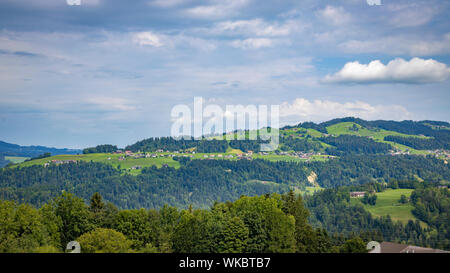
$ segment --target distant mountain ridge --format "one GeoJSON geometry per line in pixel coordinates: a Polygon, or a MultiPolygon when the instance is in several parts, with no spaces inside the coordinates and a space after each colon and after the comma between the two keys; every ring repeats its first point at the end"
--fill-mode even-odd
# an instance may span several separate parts
{"type": "Polygon", "coordinates": [[[45,153],[51,153],[52,155],[69,154],[75,154],[83,152],[77,149],[69,149],[65,148],[61,149],[57,148],[41,146],[22,146],[15,144],[8,143],[0,140],[0,156],[10,156],[29,157],[33,157],[41,155],[45,153]]]}

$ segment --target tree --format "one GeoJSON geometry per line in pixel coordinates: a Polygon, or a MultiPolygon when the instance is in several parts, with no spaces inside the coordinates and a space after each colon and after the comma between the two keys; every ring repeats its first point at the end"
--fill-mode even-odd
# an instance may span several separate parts
{"type": "Polygon", "coordinates": [[[41,221],[41,217],[38,211],[29,205],[23,204],[18,205],[17,203],[9,201],[0,201],[0,252],[8,252],[12,253],[23,252],[35,252],[40,247],[48,244],[48,233],[41,221]]]}
{"type": "Polygon", "coordinates": [[[246,252],[256,253],[275,252],[295,252],[296,245],[295,238],[295,218],[291,215],[286,215],[282,210],[282,203],[280,195],[273,195],[272,197],[262,196],[248,197],[244,196],[234,202],[230,210],[231,214],[242,219],[249,231],[249,237],[246,252]]]}
{"type": "Polygon", "coordinates": [[[238,217],[234,217],[230,219],[229,218],[223,231],[223,237],[221,242],[221,246],[218,252],[223,253],[242,253],[246,250],[248,240],[249,232],[243,221],[238,217]]]}
{"type": "Polygon", "coordinates": [[[123,234],[117,231],[110,229],[100,228],[91,231],[80,236],[77,240],[80,244],[82,253],[122,253],[126,252],[130,249],[131,243],[123,234]]]}
{"type": "Polygon", "coordinates": [[[401,197],[399,201],[400,203],[404,204],[408,203],[408,199],[405,195],[401,195],[401,197]]]}
{"type": "Polygon", "coordinates": [[[158,230],[154,229],[156,228],[150,224],[148,212],[144,209],[137,210],[123,210],[118,212],[115,219],[114,224],[114,229],[118,231],[123,233],[132,243],[132,248],[139,249],[145,246],[149,243],[155,244],[157,242],[158,234],[158,230]]]}
{"type": "Polygon", "coordinates": [[[79,198],[70,193],[63,192],[63,194],[53,200],[48,204],[49,208],[47,208],[48,212],[53,214],[53,217],[56,217],[60,219],[58,229],[60,236],[60,246],[64,249],[68,242],[73,241],[81,235],[91,230],[95,227],[92,221],[88,207],[81,198],[79,198]]]}
{"type": "Polygon", "coordinates": [[[309,211],[304,207],[302,198],[299,194],[297,197],[291,189],[287,194],[283,195],[282,198],[284,202],[283,206],[283,210],[285,213],[293,216],[295,220],[295,230],[296,248],[296,252],[306,252],[309,243],[312,239],[307,237],[313,233],[313,229],[308,223],[309,211]]]}
{"type": "Polygon", "coordinates": [[[92,195],[90,200],[90,204],[89,209],[91,213],[92,219],[96,227],[111,228],[113,227],[115,218],[118,212],[118,208],[116,206],[109,202],[105,204],[102,199],[102,196],[97,192],[92,195]]]}
{"type": "Polygon", "coordinates": [[[346,241],[340,248],[340,252],[343,253],[367,253],[366,244],[360,237],[356,237],[346,241]]]}
{"type": "Polygon", "coordinates": [[[90,211],[95,212],[93,213],[98,213],[104,209],[104,203],[103,203],[101,195],[97,192],[95,192],[92,196],[90,202],[90,211]]]}

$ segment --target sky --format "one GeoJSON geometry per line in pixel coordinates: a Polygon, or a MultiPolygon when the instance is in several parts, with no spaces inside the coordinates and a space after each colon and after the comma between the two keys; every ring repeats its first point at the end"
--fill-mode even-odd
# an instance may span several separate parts
{"type": "Polygon", "coordinates": [[[305,121],[319,122],[339,117],[353,116],[371,120],[433,120],[450,121],[450,1],[372,0],[286,0],[282,1],[232,0],[138,0],[130,1],[106,0],[0,0],[0,140],[21,145],[42,145],[54,147],[80,148],[109,143],[121,147],[149,137],[170,135],[172,122],[171,109],[180,104],[193,105],[194,97],[202,97],[205,104],[230,105],[280,105],[280,124],[294,124],[305,121]]]}

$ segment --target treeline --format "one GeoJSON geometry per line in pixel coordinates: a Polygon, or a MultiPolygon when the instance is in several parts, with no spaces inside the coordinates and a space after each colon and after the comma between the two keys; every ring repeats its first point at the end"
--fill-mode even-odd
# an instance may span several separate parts
{"type": "Polygon", "coordinates": [[[99,145],[95,147],[92,147],[83,149],[83,154],[98,153],[109,153],[116,152],[118,149],[118,147],[114,145],[106,144],[102,145],[99,145]]]}
{"type": "MultiPolygon", "coordinates": [[[[245,140],[218,140],[196,139],[192,137],[188,137],[177,139],[170,137],[157,137],[145,139],[125,147],[125,149],[135,152],[153,152],[157,150],[176,151],[195,149],[199,152],[218,153],[224,153],[228,148],[239,149],[245,152],[251,151],[259,153],[261,144],[265,142],[260,139],[254,140],[248,139],[249,131],[244,131],[245,140]]],[[[367,121],[357,118],[349,117],[331,120],[318,124],[311,122],[304,122],[294,126],[286,126],[282,129],[298,128],[313,129],[323,133],[328,133],[326,127],[343,122],[353,122],[372,130],[377,130],[384,129],[408,134],[423,135],[433,137],[434,141],[425,145],[442,148],[450,146],[450,130],[435,130],[429,126],[447,126],[449,123],[441,122],[425,121],[421,122],[409,121],[401,121],[403,122],[378,120],[376,121],[367,121]]],[[[323,148],[319,141],[313,140],[320,140],[331,145],[335,146],[335,148],[330,148],[326,151],[334,155],[351,154],[369,154],[386,153],[391,147],[389,144],[376,142],[371,139],[363,137],[347,135],[332,137],[305,139],[280,136],[280,141],[284,150],[305,151],[322,151],[323,148]]],[[[110,152],[118,149],[116,146],[108,145],[101,145],[93,148],[88,148],[82,151],[86,153],[99,152],[110,152]]],[[[397,137],[393,137],[395,142],[404,140],[397,137]]],[[[408,140],[409,141],[415,141],[418,139],[408,140]]],[[[415,142],[410,143],[415,146],[415,142]]]]}
{"type": "Polygon", "coordinates": [[[181,139],[177,139],[170,137],[161,137],[159,138],[151,138],[140,141],[132,145],[127,146],[125,149],[135,152],[139,151],[144,152],[153,152],[160,149],[166,151],[180,151],[195,148],[197,152],[206,153],[225,153],[229,147],[235,149],[239,149],[245,152],[250,151],[258,152],[260,149],[260,144],[265,142],[261,140],[251,140],[247,139],[243,140],[218,140],[214,139],[210,140],[203,139],[199,140],[193,138],[181,139]]]}
{"type": "Polygon", "coordinates": [[[280,136],[281,150],[287,151],[290,150],[297,151],[310,152],[323,150],[323,148],[320,142],[314,141],[311,139],[307,138],[303,139],[301,138],[297,138],[290,136],[286,137],[280,136]]]}
{"type": "Polygon", "coordinates": [[[376,142],[370,138],[350,135],[341,135],[337,137],[326,137],[320,138],[320,140],[335,147],[332,148],[327,148],[326,151],[328,154],[340,156],[348,154],[386,154],[392,147],[388,144],[384,143],[376,142]]]}
{"type": "Polygon", "coordinates": [[[420,150],[424,150],[445,149],[450,149],[450,142],[442,140],[443,139],[429,139],[414,137],[391,136],[388,136],[384,137],[385,142],[386,141],[391,141],[404,145],[420,150]]]}
{"type": "Polygon", "coordinates": [[[177,139],[170,137],[156,137],[154,138],[150,138],[139,141],[134,144],[126,146],[124,150],[129,150],[135,152],[139,151],[144,152],[153,152],[159,149],[173,151],[184,150],[195,147],[197,141],[193,138],[185,138],[177,139]]]}
{"type": "Polygon", "coordinates": [[[320,132],[324,133],[328,133],[326,127],[327,126],[323,123],[317,124],[313,122],[304,122],[299,124],[295,126],[287,126],[283,127],[283,129],[300,128],[310,129],[314,129],[320,132]]]}
{"type": "Polygon", "coordinates": [[[47,202],[63,190],[70,191],[87,200],[95,192],[99,192],[107,200],[122,208],[158,208],[167,203],[184,209],[191,204],[195,207],[208,207],[216,201],[236,200],[241,195],[258,195],[273,192],[283,193],[288,191],[291,185],[303,190],[306,185],[307,170],[301,164],[285,162],[272,162],[261,160],[250,161],[246,160],[233,161],[227,160],[193,160],[184,163],[179,169],[167,167],[158,168],[154,167],[143,169],[141,174],[136,176],[124,174],[118,169],[106,164],[87,162],[53,165],[47,167],[35,166],[20,168],[9,168],[0,170],[0,198],[6,200],[16,200],[39,206],[47,202]]]}
{"type": "Polygon", "coordinates": [[[344,156],[339,159],[329,160],[325,162],[313,161],[305,164],[307,168],[313,171],[317,174],[317,181],[321,187],[332,187],[352,185],[359,185],[371,182],[388,182],[392,180],[417,180],[418,177],[429,182],[450,181],[450,167],[443,160],[430,156],[410,156],[406,155],[402,156],[378,155],[353,155],[351,156],[344,156]]]}
{"type": "Polygon", "coordinates": [[[196,151],[200,153],[225,153],[227,150],[229,146],[227,141],[223,140],[218,140],[214,139],[212,140],[204,140],[196,142],[196,151]]]}
{"type": "Polygon", "coordinates": [[[446,129],[433,129],[432,126],[442,126],[450,128],[450,124],[447,122],[424,120],[426,121],[413,121],[409,120],[401,121],[391,121],[383,120],[367,121],[359,118],[349,117],[344,118],[339,118],[317,124],[310,122],[301,123],[296,126],[286,126],[287,129],[296,127],[309,128],[315,129],[323,133],[328,133],[326,127],[343,122],[353,122],[371,130],[381,129],[399,132],[404,134],[417,135],[423,135],[432,137],[440,143],[443,143],[448,146],[450,142],[450,130],[446,129]]]}
{"type": "Polygon", "coordinates": [[[412,212],[415,216],[437,230],[449,240],[450,238],[450,190],[446,187],[444,188],[427,188],[415,190],[411,195],[411,202],[415,208],[412,212]]]}
{"type": "Polygon", "coordinates": [[[307,220],[309,214],[303,204],[302,198],[291,193],[281,196],[276,194],[251,197],[243,196],[234,202],[216,203],[209,209],[189,209],[180,211],[176,208],[165,206],[158,210],[151,209],[119,210],[112,204],[103,202],[102,198],[97,192],[91,197],[89,207],[81,199],[69,193],[64,193],[38,209],[26,204],[19,204],[8,201],[0,201],[0,252],[4,253],[29,252],[63,252],[68,242],[75,240],[80,243],[81,251],[87,253],[116,253],[120,252],[137,253],[281,253],[307,252],[311,253],[336,252],[366,252],[366,242],[357,236],[331,237],[322,229],[314,229],[307,220]]]}

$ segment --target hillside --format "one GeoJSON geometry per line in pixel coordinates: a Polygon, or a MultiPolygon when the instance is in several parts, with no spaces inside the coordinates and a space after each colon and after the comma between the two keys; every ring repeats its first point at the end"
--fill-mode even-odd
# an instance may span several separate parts
{"type": "MultiPolygon", "coordinates": [[[[211,205],[212,199],[207,195],[212,192],[217,192],[215,200],[231,200],[240,194],[254,192],[255,188],[279,192],[283,192],[290,188],[299,193],[312,193],[318,189],[372,183],[387,183],[393,179],[426,181],[444,185],[450,181],[450,174],[448,162],[449,151],[444,148],[448,143],[450,128],[447,122],[427,121],[418,122],[408,121],[399,122],[389,121],[366,121],[354,118],[342,118],[318,124],[308,122],[280,129],[280,145],[277,150],[270,152],[258,151],[262,140],[234,140],[228,141],[215,137],[211,140],[176,140],[169,137],[145,139],[122,149],[112,145],[101,145],[83,150],[83,154],[59,154],[20,162],[20,158],[15,158],[17,163],[0,173],[0,190],[4,193],[3,198],[16,198],[27,199],[31,202],[43,203],[62,190],[74,191],[86,199],[95,191],[101,192],[107,199],[124,208],[131,207],[157,207],[165,203],[185,207],[191,202],[200,207],[211,205]],[[176,180],[187,173],[210,172],[215,175],[203,177],[203,183],[227,183],[217,176],[218,166],[222,166],[220,172],[231,170],[230,163],[240,174],[230,183],[233,193],[221,192],[221,187],[204,189],[202,184],[195,184],[198,179],[176,180]],[[113,169],[114,173],[96,178],[95,182],[87,179],[84,184],[75,183],[74,177],[78,177],[77,169],[71,165],[83,165],[97,163],[90,171],[96,171],[107,167],[113,169]],[[443,144],[443,148],[433,150],[418,150],[403,144],[385,140],[388,136],[425,142],[430,141],[443,144]],[[151,190],[140,183],[152,183],[155,171],[158,178],[165,177],[167,184],[180,185],[176,192],[169,192],[162,184],[151,190]],[[111,179],[115,181],[127,180],[131,183],[125,192],[114,190],[106,183],[111,179]],[[255,167],[261,164],[271,170],[279,176],[255,174],[255,167]],[[24,173],[30,172],[37,177],[44,175],[41,179],[20,182],[16,181],[24,173]],[[64,186],[56,174],[46,170],[69,172],[71,178],[64,178],[64,186]],[[152,191],[151,195],[157,198],[158,202],[149,202],[150,195],[142,194],[143,189],[152,191]],[[302,175],[293,180],[282,177],[290,177],[292,171],[302,175]],[[136,200],[125,200],[131,196],[139,196],[136,200]],[[314,173],[314,183],[311,183],[311,173],[314,173]],[[200,196],[192,195],[199,190],[200,196]],[[98,151],[112,151],[107,153],[98,153],[98,151]]],[[[77,150],[47,148],[38,146],[26,147],[3,143],[4,150],[20,152],[38,153],[46,151],[57,153],[73,153],[77,150]]],[[[231,134],[249,136],[249,131],[231,132],[231,134]]]]}
{"type": "MultiPolygon", "coordinates": [[[[450,131],[447,123],[429,121],[425,122],[391,122],[381,121],[371,122],[350,118],[346,118],[318,124],[304,123],[280,129],[280,146],[276,151],[264,152],[259,150],[260,140],[235,140],[227,141],[220,138],[197,140],[191,139],[179,141],[169,137],[145,139],[122,149],[112,145],[102,145],[84,149],[82,154],[62,154],[32,159],[23,162],[18,158],[13,158],[19,163],[0,169],[0,200],[13,200],[39,207],[49,202],[63,192],[70,192],[88,202],[94,193],[98,193],[107,201],[121,209],[161,209],[167,204],[184,210],[190,207],[206,209],[218,202],[233,202],[243,196],[267,195],[275,193],[284,194],[290,191],[302,195],[311,214],[309,220],[315,228],[324,228],[331,233],[348,234],[364,232],[394,241],[410,241],[420,245],[435,245],[447,248],[445,234],[437,230],[443,217],[441,212],[435,215],[433,196],[417,191],[421,189],[433,190],[448,187],[450,180],[448,137],[450,131]],[[362,204],[361,200],[349,197],[349,191],[359,191],[376,192],[377,200],[375,205],[362,204]],[[422,203],[411,197],[416,190],[429,204],[429,212],[422,209],[422,203]],[[438,149],[416,149],[406,144],[422,147],[438,147],[438,149]],[[399,203],[401,195],[412,200],[405,203],[399,203]],[[381,230],[381,234],[373,234],[374,230],[381,230]]],[[[250,132],[234,132],[230,134],[248,135],[250,132]]],[[[438,200],[445,205],[444,197],[438,200]]],[[[17,146],[5,145],[11,149],[17,146]]]]}
{"type": "MultiPolygon", "coordinates": [[[[414,189],[389,189],[383,192],[376,193],[377,197],[376,203],[374,206],[366,204],[364,204],[364,208],[375,216],[385,216],[390,215],[391,218],[396,221],[400,221],[406,223],[410,220],[416,220],[416,217],[412,214],[413,206],[409,203],[402,204],[400,201],[402,195],[409,199],[414,189]]],[[[361,204],[362,206],[361,198],[352,198],[351,200],[353,204],[361,204]]]]}
{"type": "Polygon", "coordinates": [[[1,141],[0,142],[0,167],[2,167],[9,163],[19,163],[23,161],[32,157],[36,157],[43,154],[48,153],[53,155],[70,154],[76,154],[81,152],[81,150],[72,149],[68,149],[64,148],[64,149],[53,148],[41,146],[22,146],[1,141]]]}

